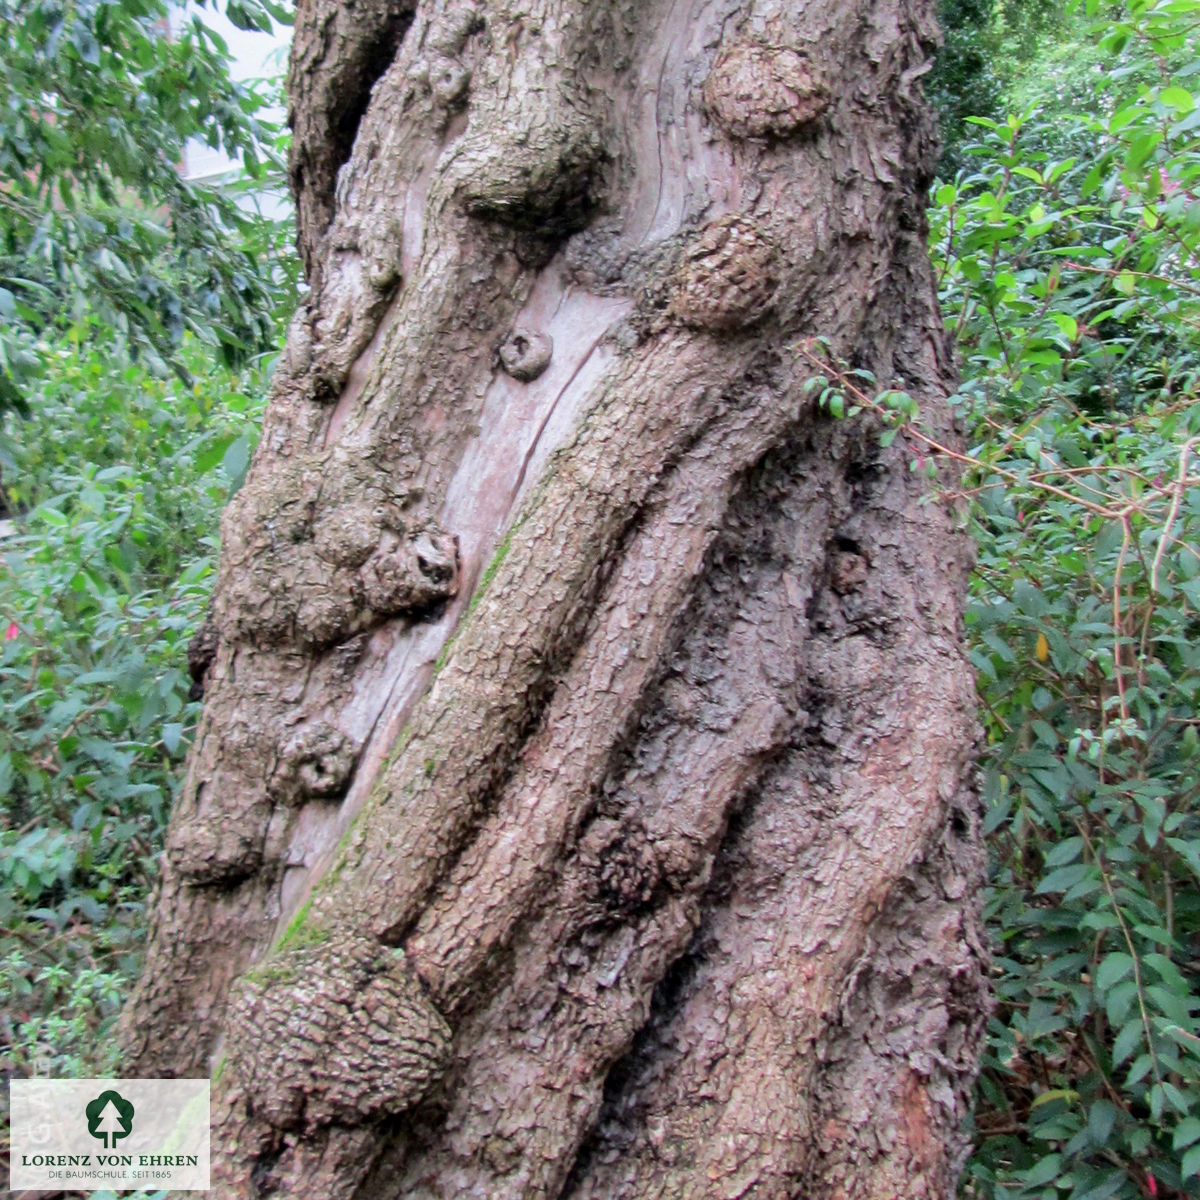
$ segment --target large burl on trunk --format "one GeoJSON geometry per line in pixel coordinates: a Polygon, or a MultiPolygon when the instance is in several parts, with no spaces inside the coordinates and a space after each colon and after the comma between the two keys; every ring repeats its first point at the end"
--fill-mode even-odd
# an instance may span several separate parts
{"type": "Polygon", "coordinates": [[[925,419],[948,440],[948,363],[923,244],[923,196],[934,147],[919,84],[937,35],[926,0],[300,0],[291,73],[292,175],[311,290],[287,337],[251,476],[227,511],[204,670],[205,712],[168,842],[145,974],[125,1018],[129,1074],[214,1074],[215,1189],[219,1196],[890,1200],[952,1195],[986,997],[977,905],[981,861],[972,777],[973,694],[958,627],[967,551],[952,514],[868,414],[834,421],[815,406],[807,339],[919,397],[925,419]]]}

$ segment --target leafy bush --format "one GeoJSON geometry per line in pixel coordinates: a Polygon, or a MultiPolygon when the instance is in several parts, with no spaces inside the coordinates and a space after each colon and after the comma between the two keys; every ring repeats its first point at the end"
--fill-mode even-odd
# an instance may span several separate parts
{"type": "MultiPolygon", "coordinates": [[[[261,185],[271,175],[282,188],[282,166],[275,145],[280,132],[264,117],[273,98],[272,88],[232,82],[224,45],[195,12],[158,0],[0,0],[0,95],[0,298],[0,408],[27,403],[26,390],[39,373],[36,339],[52,326],[61,331],[89,315],[158,373],[186,369],[178,351],[185,333],[206,342],[230,365],[270,346],[296,263],[277,227],[242,211],[228,186],[185,180],[177,170],[190,137],[224,149],[261,185]],[[172,34],[164,33],[173,12],[172,34]]],[[[266,28],[287,14],[272,0],[240,0],[227,11],[243,27],[266,28]]]]}
{"type": "Polygon", "coordinates": [[[943,40],[925,84],[925,94],[939,116],[942,150],[939,173],[949,177],[964,165],[964,147],[974,140],[970,117],[995,117],[1005,110],[1006,101],[1027,91],[1045,106],[1049,99],[1063,111],[1078,111],[1070,102],[1091,86],[1086,74],[1095,61],[1086,21],[1069,16],[1066,0],[938,0],[938,20],[943,40]],[[1024,79],[1030,80],[1028,90],[1021,87],[1024,79]]]}
{"type": "Polygon", "coordinates": [[[926,96],[939,114],[942,140],[941,171],[952,173],[960,164],[962,147],[971,131],[965,120],[972,115],[994,116],[1001,107],[1002,86],[994,66],[996,48],[994,0],[939,0],[938,17],[944,40],[926,86],[926,96]]]}
{"type": "Polygon", "coordinates": [[[1106,65],[1086,117],[1046,124],[1032,112],[1000,122],[982,120],[975,170],[936,188],[931,219],[943,305],[963,356],[962,410],[971,442],[966,485],[973,499],[979,558],[967,617],[989,741],[984,768],[992,862],[987,914],[996,939],[996,1010],[990,1027],[967,1193],[980,1196],[1085,1198],[1200,1195],[1200,891],[1200,783],[1200,648],[1200,403],[1200,256],[1200,107],[1183,83],[1200,71],[1192,34],[1200,13],[1197,0],[1134,1],[1105,23],[1098,45],[1106,65]]]}
{"type": "Polygon", "coordinates": [[[1200,104],[1182,82],[1200,73],[1194,47],[1200,0],[1132,0],[1103,24],[1087,59],[1107,65],[1081,116],[1063,125],[1063,95],[1051,80],[1043,119],[1032,110],[1002,122],[976,117],[984,139],[965,151],[979,166],[934,189],[930,236],[943,306],[961,355],[963,381],[955,400],[970,444],[965,454],[940,444],[921,427],[917,404],[898,381],[881,393],[869,373],[831,366],[817,343],[799,352],[825,371],[810,385],[834,417],[871,409],[884,420],[883,439],[908,438],[915,467],[934,474],[945,457],[957,459],[979,551],[966,617],[987,739],[983,770],[991,869],[985,912],[995,941],[996,1008],[989,1026],[976,1117],[977,1144],[963,1184],[967,1196],[1027,1200],[1200,1196],[1200,810],[1200,194],[1200,104]]]}
{"type": "MultiPolygon", "coordinates": [[[[0,1060],[8,1071],[84,1075],[112,1068],[105,1031],[134,969],[163,828],[194,720],[184,653],[206,605],[218,512],[247,467],[271,349],[294,302],[298,275],[289,222],[264,220],[243,206],[245,187],[282,186],[280,132],[263,117],[278,88],[232,82],[224,45],[197,14],[161,0],[0,0],[4,104],[0,117],[0,514],[0,581],[0,1060]],[[245,181],[189,182],[176,169],[193,137],[243,160],[245,181]]],[[[288,16],[274,0],[231,0],[225,11],[242,28],[265,28],[288,16]]]]}
{"type": "Polygon", "coordinates": [[[0,546],[0,1005],[11,1070],[85,1075],[112,1065],[101,1032],[114,1017],[143,933],[145,901],[195,714],[184,652],[206,606],[218,512],[246,469],[265,383],[263,362],[237,373],[205,365],[209,350],[191,340],[180,349],[194,384],[155,377],[140,364],[113,358],[82,328],[65,340],[38,348],[49,369],[30,400],[28,419],[9,413],[0,439],[11,506],[27,510],[0,546]]]}

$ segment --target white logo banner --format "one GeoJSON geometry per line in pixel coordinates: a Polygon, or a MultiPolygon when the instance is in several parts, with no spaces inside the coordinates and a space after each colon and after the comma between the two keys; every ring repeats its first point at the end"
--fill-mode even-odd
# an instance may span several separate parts
{"type": "Polygon", "coordinates": [[[11,1190],[68,1190],[77,1189],[202,1191],[209,1189],[209,1081],[205,1079],[75,1079],[71,1080],[11,1079],[10,1084],[11,1143],[11,1190]]]}

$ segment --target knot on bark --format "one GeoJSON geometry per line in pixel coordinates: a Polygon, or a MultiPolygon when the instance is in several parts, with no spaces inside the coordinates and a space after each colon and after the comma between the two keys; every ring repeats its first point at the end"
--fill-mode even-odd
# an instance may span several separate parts
{"type": "Polygon", "coordinates": [[[404,540],[386,534],[378,549],[364,564],[359,573],[363,597],[368,607],[381,616],[421,611],[456,594],[458,586],[458,539],[436,530],[426,530],[404,540]]]}
{"type": "Polygon", "coordinates": [[[368,501],[352,501],[337,505],[321,513],[314,523],[312,535],[313,548],[319,557],[334,566],[357,568],[363,565],[378,548],[386,532],[404,535],[405,525],[395,505],[374,504],[368,501]]]}
{"type": "Polygon", "coordinates": [[[730,46],[720,54],[704,85],[704,100],[706,108],[716,123],[735,136],[753,138],[786,137],[809,125],[823,113],[829,104],[828,91],[815,75],[809,62],[794,50],[751,42],[741,42],[730,46]]]}
{"type": "Polygon", "coordinates": [[[340,215],[326,235],[325,268],[311,308],[314,314],[311,326],[309,361],[314,377],[311,395],[317,401],[332,402],[337,398],[356,360],[366,349],[377,330],[401,276],[403,234],[399,214],[385,209],[360,218],[356,215],[340,215]]]}
{"type": "Polygon", "coordinates": [[[457,2],[431,14],[424,44],[429,56],[422,55],[414,61],[407,72],[409,80],[430,94],[434,107],[448,116],[462,109],[467,101],[472,73],[470,65],[464,59],[468,39],[486,29],[477,4],[457,2]]]}
{"type": "Polygon", "coordinates": [[[528,382],[538,378],[545,370],[551,360],[553,347],[552,339],[546,334],[531,331],[522,327],[515,327],[501,345],[498,352],[501,364],[506,373],[519,381],[528,382]]]}
{"type": "Polygon", "coordinates": [[[218,648],[218,634],[210,610],[189,643],[187,649],[187,662],[191,686],[189,690],[189,699],[196,700],[203,698],[207,672],[215,659],[218,648]]]}
{"type": "Polygon", "coordinates": [[[311,798],[334,799],[344,792],[355,764],[359,747],[352,738],[318,717],[305,723],[295,730],[282,747],[272,776],[269,791],[276,801],[298,806],[311,798]]]}
{"type": "Polygon", "coordinates": [[[403,215],[389,206],[369,211],[363,218],[360,241],[363,258],[362,273],[372,294],[363,306],[373,337],[382,309],[379,298],[388,298],[400,283],[403,248],[403,215]]]}
{"type": "Polygon", "coordinates": [[[270,816],[270,805],[260,798],[238,813],[212,812],[173,822],[165,846],[167,859],[183,879],[195,886],[230,887],[255,874],[262,864],[265,832],[270,816]]]}
{"type": "Polygon", "coordinates": [[[311,455],[273,473],[252,479],[229,507],[222,528],[226,548],[221,584],[214,595],[214,616],[223,638],[265,647],[290,643],[313,649],[334,645],[376,626],[384,619],[409,612],[414,618],[458,591],[457,539],[424,519],[410,526],[401,512],[407,501],[405,489],[373,468],[311,455]]]}
{"type": "Polygon", "coordinates": [[[226,1023],[228,1062],[242,1089],[250,1115],[277,1129],[313,1129],[334,1123],[353,1126],[402,1113],[416,1103],[443,1073],[449,1054],[451,1031],[398,951],[353,934],[310,931],[315,943],[285,951],[244,975],[234,987],[226,1023]]]}
{"type": "Polygon", "coordinates": [[[705,226],[696,241],[686,252],[678,271],[669,307],[671,313],[687,324],[702,328],[730,330],[751,325],[764,316],[771,305],[776,285],[774,269],[777,252],[756,221],[745,216],[727,215],[705,226]]]}
{"type": "Polygon", "coordinates": [[[533,98],[550,111],[501,113],[474,136],[458,161],[459,191],[468,214],[522,231],[536,231],[540,236],[562,237],[586,226],[596,206],[608,153],[593,123],[564,98],[542,95],[533,98]]]}
{"type": "Polygon", "coordinates": [[[660,855],[640,822],[603,819],[595,822],[580,845],[580,861],[590,878],[593,895],[605,910],[619,916],[627,916],[642,910],[653,902],[656,893],[665,881],[660,855]]]}
{"type": "Polygon", "coordinates": [[[869,566],[867,558],[857,550],[837,549],[832,556],[830,566],[830,574],[831,586],[836,593],[844,596],[860,588],[867,578],[869,566]]]}
{"type": "Polygon", "coordinates": [[[432,64],[429,74],[429,84],[434,105],[448,115],[455,113],[465,107],[471,76],[470,68],[454,58],[440,58],[432,64]]]}
{"type": "Polygon", "coordinates": [[[290,321],[284,346],[276,365],[274,387],[279,388],[284,381],[293,384],[303,379],[311,369],[313,354],[313,315],[309,301],[301,301],[290,321]]]}

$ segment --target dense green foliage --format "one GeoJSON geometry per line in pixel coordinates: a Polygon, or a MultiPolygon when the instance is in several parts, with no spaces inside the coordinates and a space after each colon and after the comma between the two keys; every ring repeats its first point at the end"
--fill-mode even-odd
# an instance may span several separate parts
{"type": "Polygon", "coordinates": [[[1197,0],[1135,1],[1107,12],[1101,35],[1073,56],[1087,71],[1049,72],[1038,112],[981,125],[983,136],[957,180],[937,187],[931,214],[943,305],[963,356],[961,403],[971,445],[965,478],[980,552],[967,614],[988,742],[984,766],[992,871],[987,914],[995,939],[997,1000],[981,1084],[977,1148],[968,1177],[971,1195],[1075,1198],[1200,1195],[1200,891],[1200,743],[1200,402],[1200,194],[1200,110],[1191,90],[1197,74],[1197,0]]]}
{"type": "MultiPolygon", "coordinates": [[[[1069,20],[1065,0],[938,0],[938,17],[944,41],[925,86],[926,95],[939,114],[942,140],[941,175],[948,178],[964,165],[965,147],[975,139],[970,117],[995,118],[1014,97],[1016,80],[1025,73],[1031,59],[1039,56],[1039,48],[1048,34],[1057,35],[1047,44],[1053,48],[1069,45],[1073,54],[1081,48],[1080,40],[1064,40],[1061,35],[1069,20]]],[[[1050,98],[1045,89],[1049,78],[1057,84],[1073,68],[1068,64],[1056,64],[1051,76],[1037,76],[1038,101],[1043,104],[1050,98]]]]}
{"type": "MultiPolygon", "coordinates": [[[[267,255],[287,270],[273,226],[241,210],[230,187],[185,180],[177,170],[192,137],[242,159],[254,180],[280,175],[273,145],[277,131],[261,119],[271,91],[235,83],[229,78],[224,45],[197,15],[176,10],[171,36],[165,36],[171,4],[158,0],[0,0],[0,97],[0,408],[25,403],[27,388],[40,371],[36,339],[51,329],[81,328],[127,344],[155,374],[187,370],[180,349],[185,332],[210,345],[230,364],[266,347],[272,341],[279,280],[262,266],[267,255]]],[[[246,28],[270,25],[264,0],[239,0],[229,14],[246,28]]]]}
{"type": "MultiPolygon", "coordinates": [[[[968,446],[951,471],[900,382],[832,376],[824,401],[836,414],[873,406],[961,508],[980,546],[966,619],[982,702],[995,992],[966,1195],[1069,1200],[1200,1195],[1200,436],[1200,0],[1139,0],[1064,9],[1023,0],[944,0],[949,49],[931,85],[949,129],[945,174],[931,196],[931,242],[945,314],[961,354],[960,414],[968,446]]],[[[0,172],[16,186],[0,204],[0,302],[19,317],[0,341],[29,417],[9,412],[0,431],[0,467],[16,528],[0,539],[0,1046],[12,1070],[83,1074],[110,1066],[107,1030],[135,965],[155,856],[194,721],[183,652],[206,604],[219,508],[246,468],[268,363],[247,354],[278,337],[291,272],[276,265],[279,230],[231,212],[228,192],[190,192],[169,169],[183,137],[198,131],[266,159],[251,94],[222,80],[219,49],[196,30],[194,61],[147,39],[159,11],[150,0],[98,0],[59,11],[40,0],[19,39],[24,57],[0,67],[23,103],[0,117],[0,172]],[[95,178],[71,166],[95,137],[117,146],[95,178]],[[111,76],[92,101],[78,88],[96,57],[111,76]],[[179,71],[190,70],[200,105],[179,102],[179,71]],[[139,164],[120,145],[161,147],[139,164]],[[22,353],[37,371],[11,369],[22,353]],[[48,110],[28,97],[59,96],[48,110]]],[[[0,0],[0,20],[12,22],[16,5],[0,0]]]]}
{"type": "MultiPolygon", "coordinates": [[[[982,761],[991,872],[985,912],[994,939],[996,1008],[989,1026],[966,1194],[973,1197],[1103,1200],[1108,1197],[1200,1196],[1200,817],[1200,140],[1200,104],[1188,86],[1199,73],[1200,0],[1132,0],[1095,26],[1096,2],[1075,18],[1075,67],[1034,78],[1047,62],[1063,61],[1068,38],[1048,47],[1013,89],[1037,102],[1022,116],[972,119],[983,139],[962,149],[968,166],[931,196],[931,244],[944,310],[961,355],[962,383],[956,401],[969,449],[953,452],[922,428],[918,407],[898,380],[884,392],[866,371],[830,370],[812,384],[835,417],[873,410],[884,422],[883,440],[907,439],[915,468],[944,478],[944,500],[962,505],[979,547],[966,616],[988,744],[982,761]]],[[[819,343],[800,352],[825,364],[819,343]]]]}
{"type": "Polygon", "coordinates": [[[13,504],[24,510],[17,535],[0,540],[0,992],[0,1032],[15,1070],[88,1075],[112,1050],[97,1028],[114,1014],[143,932],[145,900],[195,713],[188,699],[186,644],[204,615],[219,510],[246,467],[265,379],[258,367],[236,374],[206,365],[211,351],[191,340],[179,349],[196,382],[154,378],[139,363],[114,361],[84,329],[40,348],[46,371],[29,396],[30,418],[8,417],[5,471],[13,504]]]}
{"type": "Polygon", "coordinates": [[[995,116],[1002,105],[1002,83],[993,66],[996,44],[993,0],[940,0],[938,8],[944,43],[928,79],[926,94],[939,114],[943,146],[942,173],[952,173],[961,161],[963,143],[971,138],[967,119],[972,116],[995,116]]]}
{"type": "MultiPolygon", "coordinates": [[[[0,494],[0,584],[0,1064],[8,1071],[87,1076],[114,1066],[108,1030],[139,958],[146,900],[194,717],[185,651],[207,601],[219,511],[247,468],[266,379],[265,351],[277,344],[298,276],[287,223],[263,220],[247,200],[247,188],[278,182],[277,131],[262,116],[277,87],[234,84],[222,42],[194,17],[177,14],[169,37],[163,0],[0,1],[0,87],[0,494]],[[247,169],[241,179],[189,183],[177,170],[190,138],[240,156],[247,169]]],[[[242,26],[264,26],[268,8],[251,0],[228,9],[242,26]]]]}

